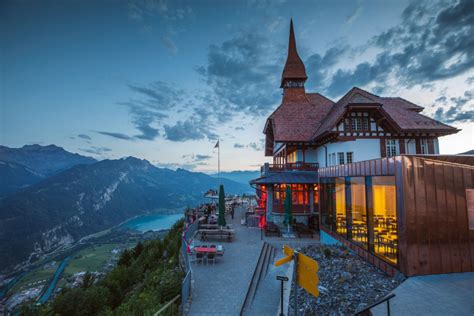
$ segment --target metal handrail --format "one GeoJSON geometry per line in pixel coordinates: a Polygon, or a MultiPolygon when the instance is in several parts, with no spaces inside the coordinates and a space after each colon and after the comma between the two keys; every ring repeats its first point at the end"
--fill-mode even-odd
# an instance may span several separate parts
{"type": "Polygon", "coordinates": [[[154,314],[154,316],[157,316],[164,312],[167,308],[171,306],[178,298],[179,300],[180,295],[179,294],[172,299],[172,300],[167,303],[154,314]]]}
{"type": "Polygon", "coordinates": [[[376,306],[377,306],[386,301],[387,303],[387,315],[389,316],[391,315],[390,310],[390,305],[389,300],[394,297],[395,297],[395,294],[393,293],[390,294],[382,298],[374,303],[355,313],[355,315],[363,315],[371,309],[376,306]]]}

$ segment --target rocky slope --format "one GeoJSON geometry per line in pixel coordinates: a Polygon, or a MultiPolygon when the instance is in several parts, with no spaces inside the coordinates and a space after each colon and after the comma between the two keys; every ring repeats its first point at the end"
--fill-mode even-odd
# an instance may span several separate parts
{"type": "MultiPolygon", "coordinates": [[[[217,187],[218,180],[208,175],[181,170],[174,171],[155,167],[145,160],[130,157],[125,159],[113,160],[105,160],[87,165],[79,165],[44,180],[26,189],[0,200],[0,252],[2,256],[0,263],[0,270],[27,260],[32,261],[50,251],[78,240],[84,236],[116,225],[131,217],[160,209],[178,208],[203,202],[203,193],[213,187],[217,187]]],[[[249,191],[249,186],[222,179],[226,192],[239,194],[249,191]]]]}

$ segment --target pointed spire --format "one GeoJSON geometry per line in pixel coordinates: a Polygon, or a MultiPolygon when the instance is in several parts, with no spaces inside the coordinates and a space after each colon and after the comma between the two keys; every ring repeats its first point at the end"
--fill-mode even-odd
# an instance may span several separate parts
{"type": "Polygon", "coordinates": [[[289,39],[288,54],[285,66],[282,74],[281,83],[281,88],[285,87],[285,82],[288,81],[302,82],[304,84],[307,78],[305,67],[301,59],[298,54],[296,46],[296,42],[294,33],[293,22],[291,18],[290,23],[290,30],[289,39]]]}

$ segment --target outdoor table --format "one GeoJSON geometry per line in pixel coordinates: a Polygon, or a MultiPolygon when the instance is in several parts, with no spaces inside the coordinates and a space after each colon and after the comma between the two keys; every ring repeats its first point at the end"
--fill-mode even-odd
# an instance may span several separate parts
{"type": "Polygon", "coordinates": [[[216,253],[217,251],[217,249],[216,248],[206,247],[195,247],[194,250],[195,252],[204,253],[216,253]]]}

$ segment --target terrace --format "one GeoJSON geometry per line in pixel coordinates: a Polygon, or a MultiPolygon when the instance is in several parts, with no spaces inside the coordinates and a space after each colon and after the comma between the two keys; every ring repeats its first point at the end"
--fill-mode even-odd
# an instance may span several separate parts
{"type": "Polygon", "coordinates": [[[286,163],[274,164],[266,163],[262,166],[261,167],[261,174],[265,174],[269,172],[273,172],[296,171],[317,171],[319,167],[318,163],[296,162],[295,162],[293,163],[286,163]]]}

